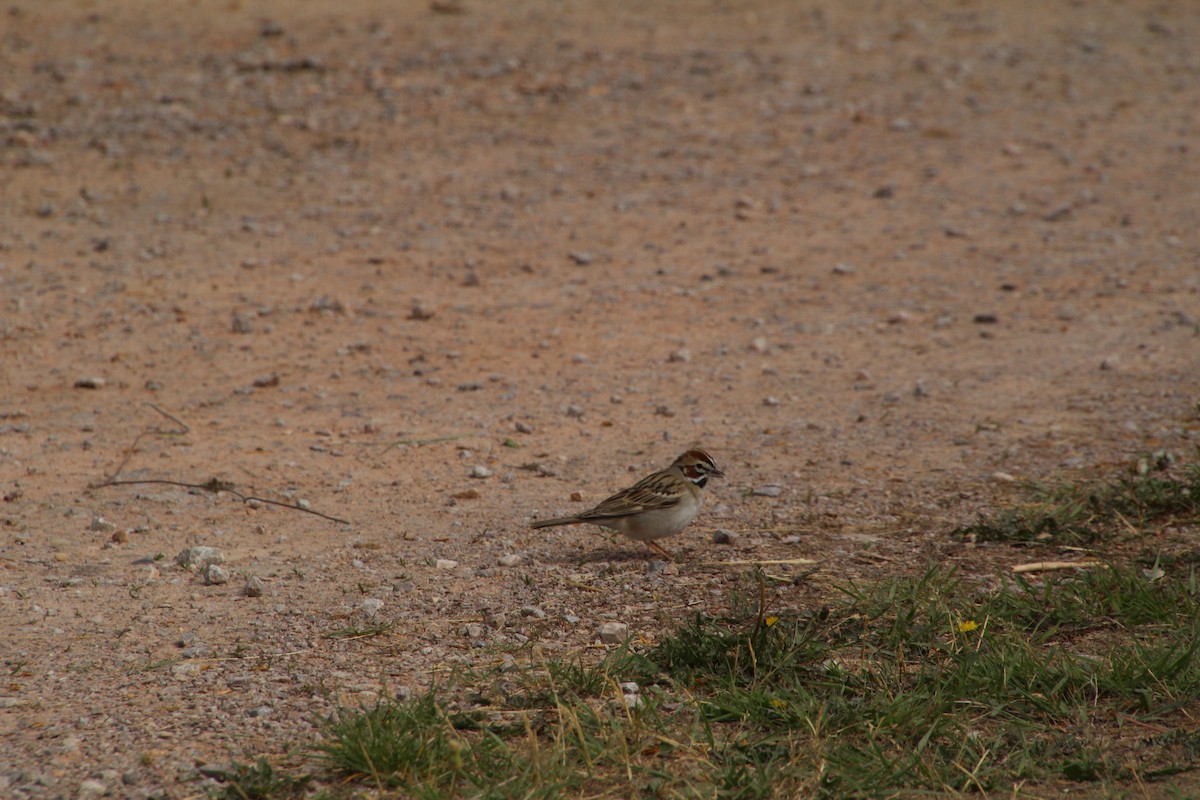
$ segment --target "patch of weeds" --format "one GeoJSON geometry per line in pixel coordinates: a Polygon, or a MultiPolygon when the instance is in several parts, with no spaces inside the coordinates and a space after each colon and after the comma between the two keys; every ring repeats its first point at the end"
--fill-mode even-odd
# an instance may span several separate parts
{"type": "Polygon", "coordinates": [[[232,768],[222,776],[223,785],[220,792],[216,797],[220,800],[284,800],[303,796],[311,780],[311,776],[305,775],[294,776],[278,771],[264,758],[260,758],[254,765],[233,764],[232,768]]]}
{"type": "Polygon", "coordinates": [[[1004,578],[1000,590],[990,599],[988,611],[1019,627],[1024,633],[1050,636],[1070,632],[1078,632],[1115,625],[1138,626],[1155,624],[1174,629],[1182,622],[1187,624],[1200,618],[1200,583],[1195,569],[1169,577],[1156,560],[1147,568],[1130,565],[1111,564],[1104,568],[1095,568],[1080,573],[1035,579],[1020,575],[1004,578]]]}
{"type": "Polygon", "coordinates": [[[549,661],[546,667],[550,688],[557,693],[567,693],[584,698],[594,698],[611,693],[612,687],[622,681],[643,680],[654,672],[653,664],[645,657],[630,650],[628,641],[595,663],[589,665],[580,654],[573,659],[549,661]]]}
{"type": "Polygon", "coordinates": [[[1088,544],[1100,539],[1101,532],[1093,525],[1086,496],[1080,494],[1078,488],[1070,485],[1061,485],[1056,487],[1028,487],[1041,498],[1032,502],[1002,509],[995,513],[981,514],[977,521],[956,531],[959,535],[983,542],[1043,543],[1052,541],[1059,544],[1088,544]]]}
{"type": "Polygon", "coordinates": [[[1107,538],[1118,528],[1129,529],[1153,520],[1178,515],[1194,519],[1200,512],[1200,462],[1179,467],[1171,454],[1156,453],[1139,460],[1129,475],[1110,481],[1080,485],[1065,483],[1044,485],[1026,484],[1026,491],[1033,497],[1031,502],[984,514],[973,524],[959,529],[955,533],[981,541],[1019,543],[1087,544],[1107,538]]]}
{"type": "Polygon", "coordinates": [[[919,575],[842,588],[840,600],[818,614],[771,614],[761,574],[753,577],[759,591],[732,595],[727,615],[698,615],[640,655],[628,643],[593,663],[579,656],[529,667],[528,672],[461,673],[454,679],[475,682],[494,679],[507,687],[490,694],[468,689],[463,708],[486,696],[486,708],[463,714],[434,693],[402,703],[385,702],[366,710],[344,710],[328,724],[319,751],[327,769],[349,781],[413,797],[697,796],[726,798],[871,797],[954,792],[994,793],[1020,783],[1094,782],[1117,788],[1176,776],[1200,762],[1200,739],[1183,733],[1152,740],[1140,733],[1146,726],[1185,727],[1200,698],[1200,584],[1195,566],[1115,565],[1081,574],[1008,578],[983,586],[937,566],[919,575]],[[642,688],[631,706],[618,685],[632,678],[642,688]],[[1139,774],[1126,766],[1136,745],[1139,774]]]}
{"type": "Polygon", "coordinates": [[[381,700],[372,708],[361,710],[344,710],[335,718],[326,721],[326,739],[317,750],[331,771],[353,778],[365,778],[379,787],[394,787],[417,783],[453,783],[463,766],[462,754],[467,748],[465,741],[456,731],[438,703],[434,694],[430,693],[412,702],[396,703],[381,700]]]}

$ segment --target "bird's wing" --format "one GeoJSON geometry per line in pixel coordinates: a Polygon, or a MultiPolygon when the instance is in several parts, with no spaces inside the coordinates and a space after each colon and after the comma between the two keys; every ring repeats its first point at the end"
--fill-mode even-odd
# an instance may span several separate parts
{"type": "Polygon", "coordinates": [[[683,492],[677,483],[663,473],[656,473],[645,478],[633,486],[606,499],[590,510],[578,515],[581,520],[600,520],[626,516],[646,511],[667,509],[676,505],[683,499],[683,492]]]}

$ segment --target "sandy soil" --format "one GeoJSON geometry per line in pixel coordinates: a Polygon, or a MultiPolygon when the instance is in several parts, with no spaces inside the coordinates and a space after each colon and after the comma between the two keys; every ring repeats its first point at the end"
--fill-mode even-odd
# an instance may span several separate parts
{"type": "Polygon", "coordinates": [[[819,571],[775,599],[782,608],[818,603],[830,584],[943,562],[990,575],[1030,554],[963,543],[950,532],[1014,490],[1004,479],[1110,470],[1150,450],[1195,453],[1200,372],[1200,159],[1200,4],[1149,2],[549,2],[184,2],[12,0],[0,17],[0,601],[5,680],[0,687],[0,795],[19,797],[194,795],[206,785],[201,766],[297,752],[314,740],[313,716],[400,686],[418,690],[454,664],[489,664],[500,652],[564,654],[593,646],[597,624],[617,619],[648,643],[690,611],[721,608],[738,559],[815,558],[819,571]],[[698,443],[726,470],[698,523],[670,543],[678,562],[648,571],[644,548],[590,528],[528,530],[532,517],[582,510],[698,443]],[[220,547],[231,581],[212,586],[173,559],[192,544],[220,547]],[[91,488],[109,479],[205,484],[216,477],[244,494],[308,507],[349,524],[226,494],[151,483],[91,488]],[[348,641],[327,634],[365,625],[373,598],[389,635],[348,641]],[[732,545],[712,542],[717,527],[738,533],[732,545]],[[263,597],[245,595],[249,576],[263,581],[263,597]]]}

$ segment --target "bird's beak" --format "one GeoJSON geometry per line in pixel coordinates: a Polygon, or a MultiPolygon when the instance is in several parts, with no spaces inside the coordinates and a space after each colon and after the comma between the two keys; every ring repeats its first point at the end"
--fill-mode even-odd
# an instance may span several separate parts
{"type": "Polygon", "coordinates": [[[714,470],[712,474],[717,477],[725,477],[725,473],[719,468],[714,466],[714,470]]]}

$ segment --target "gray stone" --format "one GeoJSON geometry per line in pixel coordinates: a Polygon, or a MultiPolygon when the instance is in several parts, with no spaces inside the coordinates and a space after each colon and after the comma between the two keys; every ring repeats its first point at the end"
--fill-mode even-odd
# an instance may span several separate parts
{"type": "Polygon", "coordinates": [[[219,564],[224,563],[225,557],[220,549],[207,546],[192,546],[180,552],[176,558],[176,563],[180,566],[186,568],[194,567],[199,569],[211,564],[219,564]]]}
{"type": "Polygon", "coordinates": [[[607,622],[600,625],[597,630],[600,639],[603,643],[610,644],[620,644],[628,638],[628,627],[625,623],[617,622],[607,622]]]}
{"type": "Polygon", "coordinates": [[[204,568],[203,577],[206,585],[222,585],[228,583],[230,579],[230,572],[217,564],[209,564],[204,568]]]}

